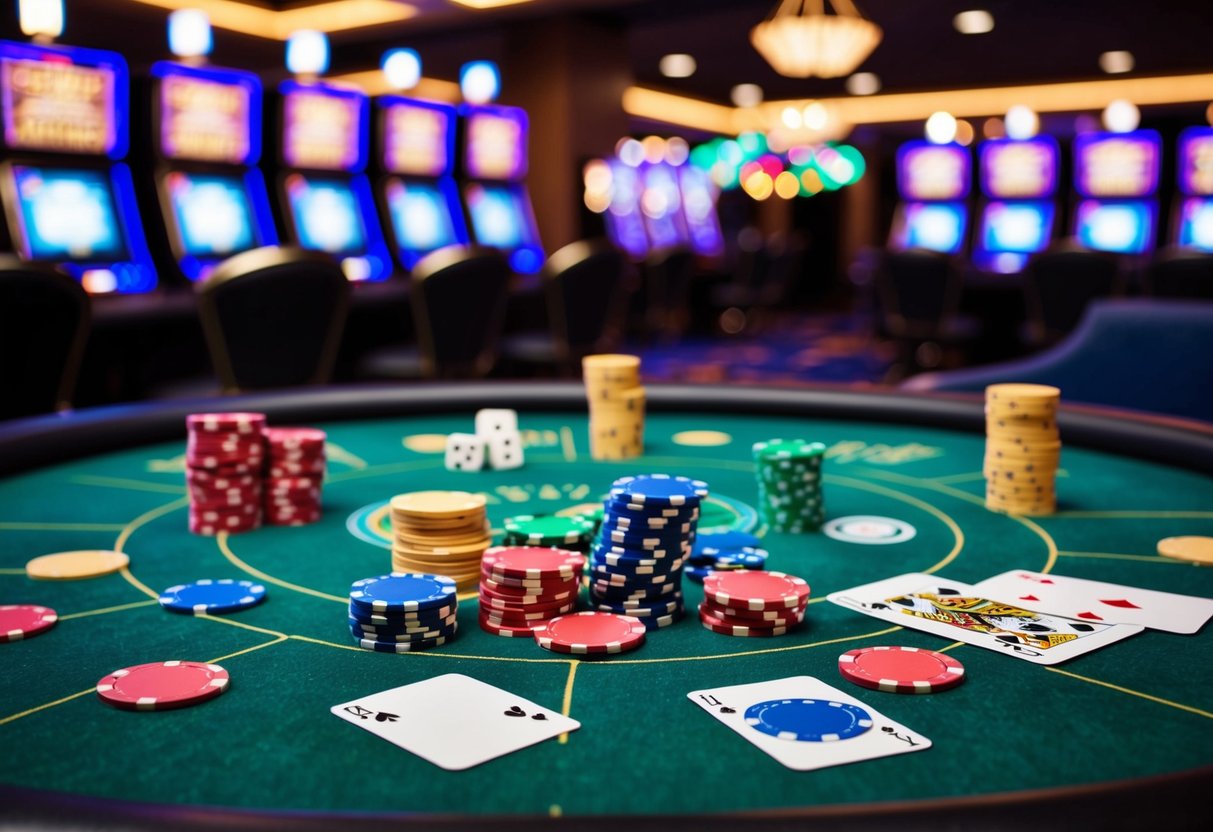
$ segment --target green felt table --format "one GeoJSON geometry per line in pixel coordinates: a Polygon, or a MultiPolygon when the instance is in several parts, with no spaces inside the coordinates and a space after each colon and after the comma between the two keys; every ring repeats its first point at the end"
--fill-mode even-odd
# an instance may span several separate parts
{"type": "MultiPolygon", "coordinates": [[[[981,404],[866,395],[754,390],[651,389],[645,457],[616,463],[590,460],[580,388],[477,385],[269,396],[221,406],[263,408],[273,424],[313,424],[327,430],[329,467],[321,523],[214,538],[190,535],[186,527],[183,406],[149,406],[29,423],[0,432],[0,451],[10,475],[0,480],[0,603],[37,603],[59,611],[59,624],[43,635],[0,646],[0,784],[11,811],[83,813],[98,826],[150,806],[183,824],[248,818],[243,812],[285,813],[295,824],[334,814],[490,816],[499,820],[686,814],[848,818],[895,810],[926,826],[940,806],[978,814],[1070,799],[1115,807],[1114,795],[1206,787],[1213,756],[1213,636],[1148,632],[1056,667],[1043,667],[864,617],[823,600],[834,590],[913,570],[971,582],[1017,567],[1213,597],[1213,570],[1157,556],[1155,542],[1171,535],[1213,535],[1213,433],[1095,413],[1066,412],[1058,513],[1049,517],[1011,518],[983,508],[981,404]],[[475,595],[460,601],[458,638],[425,654],[391,655],[362,651],[350,638],[345,610],[350,582],[391,568],[383,504],[396,493],[435,488],[483,492],[494,529],[513,514],[558,512],[596,501],[618,475],[663,471],[702,478],[712,489],[700,528],[744,528],[764,536],[770,567],[803,576],[813,587],[806,625],[776,639],[743,639],[709,632],[691,615],[633,652],[596,662],[546,652],[529,640],[496,637],[478,629],[475,595]],[[331,705],[452,671],[487,681],[578,719],[582,729],[463,772],[447,772],[333,717],[331,705]],[[685,697],[690,690],[808,674],[838,686],[935,741],[929,751],[809,773],[788,770],[707,716],[685,697]],[[792,436],[825,442],[826,516],[877,515],[906,521],[917,531],[912,540],[892,545],[858,545],[817,534],[771,534],[757,521],[751,442],[792,436]],[[92,688],[113,669],[169,658],[218,662],[232,675],[228,693],[198,707],[151,713],[124,712],[101,703],[92,688]],[[860,689],[840,679],[836,658],[846,650],[883,643],[949,650],[967,669],[967,682],[950,692],[912,697],[860,689]],[[443,467],[442,434],[470,430],[477,406],[516,406],[527,447],[526,467],[514,471],[450,472],[443,467]],[[166,612],[154,599],[166,586],[204,578],[252,578],[268,586],[267,602],[238,614],[200,618],[166,612]],[[118,548],[131,556],[128,570],[71,583],[30,580],[22,566],[38,554],[89,548],[118,548]]],[[[684,581],[689,610],[700,601],[701,587],[684,581]]]]}

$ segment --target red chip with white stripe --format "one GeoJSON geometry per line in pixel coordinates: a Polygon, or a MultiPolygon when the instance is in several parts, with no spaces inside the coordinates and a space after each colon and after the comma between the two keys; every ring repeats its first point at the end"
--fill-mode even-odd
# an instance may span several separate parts
{"type": "Polygon", "coordinates": [[[888,646],[877,646],[851,650],[839,656],[839,671],[844,678],[863,687],[887,692],[921,694],[943,691],[955,687],[964,681],[965,669],[958,660],[940,652],[910,647],[888,646]]]}
{"type": "Polygon", "coordinates": [[[509,578],[520,579],[571,578],[581,573],[585,562],[584,556],[577,552],[556,548],[524,546],[491,547],[484,552],[481,563],[483,572],[495,578],[509,578]]]}
{"type": "Polygon", "coordinates": [[[756,570],[732,570],[728,571],[714,571],[703,580],[705,598],[722,607],[746,610],[770,610],[802,607],[808,600],[810,588],[805,579],[779,572],[756,570]]]}
{"type": "Polygon", "coordinates": [[[230,681],[228,673],[218,665],[186,661],[166,661],[139,665],[117,670],[102,678],[96,686],[97,695],[107,703],[121,709],[142,711],[178,708],[200,703],[218,696],[226,690],[230,681]]]}
{"type": "Polygon", "coordinates": [[[44,632],[54,626],[57,621],[57,614],[53,609],[36,605],[0,605],[0,642],[13,642],[44,632]]]}
{"type": "Polygon", "coordinates": [[[640,646],[644,642],[647,630],[642,621],[634,617],[596,611],[583,611],[551,619],[535,629],[534,636],[540,647],[551,651],[572,654],[611,654],[624,652],[640,646]]]}

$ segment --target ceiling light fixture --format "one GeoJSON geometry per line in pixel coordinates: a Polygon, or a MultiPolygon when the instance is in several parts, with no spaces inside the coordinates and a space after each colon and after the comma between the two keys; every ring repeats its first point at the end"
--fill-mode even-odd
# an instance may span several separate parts
{"type": "Polygon", "coordinates": [[[759,85],[750,83],[745,83],[736,85],[731,89],[730,96],[732,103],[738,107],[754,107],[762,103],[764,96],[764,91],[759,85]]]}
{"type": "Polygon", "coordinates": [[[875,94],[881,90],[882,83],[878,75],[870,72],[860,72],[848,77],[845,84],[846,91],[852,95],[863,96],[875,94]]]}
{"type": "Polygon", "coordinates": [[[787,77],[798,78],[818,77],[833,78],[849,74],[867,58],[880,42],[883,34],[879,26],[863,17],[850,0],[833,0],[827,4],[835,9],[834,15],[826,12],[827,0],[781,0],[769,17],[751,29],[750,39],[753,46],[778,73],[787,77]]]}
{"type": "Polygon", "coordinates": [[[1135,58],[1131,52],[1123,50],[1116,50],[1102,53],[1099,58],[1099,66],[1102,71],[1109,74],[1122,74],[1132,71],[1135,66],[1135,58]]]}
{"type": "Polygon", "coordinates": [[[659,70],[663,76],[671,78],[686,78],[694,74],[697,68],[697,63],[692,55],[681,53],[674,53],[663,56],[659,63],[659,70]]]}
{"type": "Polygon", "coordinates": [[[985,10],[969,10],[961,12],[954,16],[953,21],[954,28],[960,33],[968,35],[984,34],[994,30],[994,19],[991,13],[985,10]]]}

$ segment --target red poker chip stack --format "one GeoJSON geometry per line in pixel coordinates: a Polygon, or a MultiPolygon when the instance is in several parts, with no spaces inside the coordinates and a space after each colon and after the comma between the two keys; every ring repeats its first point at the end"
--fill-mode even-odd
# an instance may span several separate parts
{"type": "Polygon", "coordinates": [[[758,570],[715,571],[704,579],[704,600],[699,609],[700,622],[705,628],[720,634],[745,637],[767,637],[783,635],[804,622],[811,588],[803,578],[778,572],[758,570]]]}
{"type": "Polygon", "coordinates": [[[482,556],[479,592],[480,611],[479,622],[482,630],[504,637],[532,637],[534,630],[553,618],[574,611],[585,560],[581,553],[555,548],[523,546],[503,546],[487,549],[482,556]]]}
{"type": "Polygon", "coordinates": [[[252,530],[261,525],[262,486],[261,473],[265,460],[265,449],[262,434],[266,421],[265,414],[236,412],[195,414],[187,416],[186,480],[189,499],[189,528],[194,534],[214,535],[221,531],[236,533],[252,530]]]}
{"type": "Polygon", "coordinates": [[[264,482],[264,521],[270,525],[303,525],[317,522],[321,516],[322,484],[326,466],[325,449],[326,434],[322,430],[311,428],[265,428],[264,435],[268,449],[268,465],[264,482]]]}

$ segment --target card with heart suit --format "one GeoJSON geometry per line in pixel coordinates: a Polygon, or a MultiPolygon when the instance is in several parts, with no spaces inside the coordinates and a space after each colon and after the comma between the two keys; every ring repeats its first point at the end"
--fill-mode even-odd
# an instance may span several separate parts
{"type": "Polygon", "coordinates": [[[979,582],[973,588],[984,596],[997,598],[1036,612],[1063,616],[1084,621],[1141,625],[1148,628],[1183,634],[1195,634],[1213,615],[1213,599],[1182,595],[1064,576],[1021,570],[1012,570],[979,582]]]}
{"type": "Polygon", "coordinates": [[[1136,634],[1144,629],[1143,625],[1097,623],[1034,612],[999,599],[992,599],[968,585],[925,574],[911,573],[834,593],[827,596],[831,602],[889,622],[1014,656],[1030,662],[1045,665],[1057,664],[1136,634]]]}
{"type": "Polygon", "coordinates": [[[332,707],[333,714],[447,770],[463,770],[579,728],[581,723],[507,691],[461,674],[448,674],[387,690],[332,707]]]}
{"type": "Polygon", "coordinates": [[[889,719],[868,705],[814,677],[798,676],[783,679],[689,692],[688,698],[729,728],[788,768],[805,771],[924,750],[932,746],[930,740],[889,719]]]}

